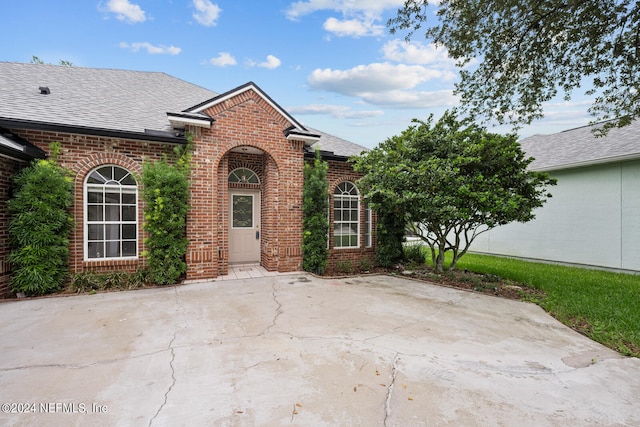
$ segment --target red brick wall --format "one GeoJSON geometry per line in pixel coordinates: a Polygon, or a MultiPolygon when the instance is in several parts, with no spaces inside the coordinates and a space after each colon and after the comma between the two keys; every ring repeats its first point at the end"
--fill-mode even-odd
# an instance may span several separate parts
{"type": "Polygon", "coordinates": [[[372,247],[365,247],[364,242],[363,226],[365,218],[363,206],[361,197],[359,209],[360,215],[359,219],[360,223],[359,248],[334,248],[333,229],[334,211],[333,194],[336,187],[343,181],[349,181],[354,183],[362,176],[353,171],[351,165],[345,162],[333,161],[328,162],[329,168],[327,174],[327,178],[329,183],[330,205],[330,225],[329,242],[330,254],[326,271],[330,274],[336,274],[336,264],[341,263],[350,262],[353,272],[360,272],[360,267],[368,264],[373,266],[375,259],[375,216],[372,212],[372,247]]]}
{"type": "Polygon", "coordinates": [[[11,269],[7,259],[11,249],[8,240],[8,230],[9,218],[6,203],[10,196],[11,186],[11,176],[18,171],[21,167],[26,165],[26,163],[21,163],[4,157],[0,157],[0,297],[5,297],[10,295],[10,279],[11,269]]]}
{"type": "Polygon", "coordinates": [[[143,187],[139,178],[142,171],[142,159],[156,160],[171,152],[172,147],[168,144],[83,135],[41,131],[28,131],[13,129],[15,133],[25,138],[50,154],[51,143],[57,141],[61,143],[61,151],[58,157],[59,162],[74,173],[74,202],[72,208],[72,214],[75,220],[75,226],[71,233],[70,240],[70,269],[72,274],[84,271],[107,272],[116,270],[133,272],[138,268],[144,266],[144,257],[137,260],[84,260],[84,226],[83,222],[84,214],[84,182],[88,174],[96,167],[109,164],[120,166],[137,175],[138,187],[138,249],[141,254],[145,249],[144,242],[145,234],[142,226],[144,219],[143,213],[144,205],[142,198],[143,187]]]}
{"type": "MultiPolygon", "coordinates": [[[[302,261],[302,203],[304,142],[296,140],[287,140],[283,133],[291,124],[261,96],[249,90],[210,108],[208,112],[216,121],[210,130],[190,126],[187,130],[193,135],[194,151],[192,156],[191,205],[187,222],[188,247],[187,252],[187,280],[209,279],[228,273],[228,173],[238,167],[248,167],[260,177],[261,201],[261,265],[272,271],[288,272],[300,270],[302,261]],[[262,154],[252,154],[230,151],[239,147],[253,147],[261,150],[262,154]]],[[[173,147],[169,144],[51,132],[13,129],[15,133],[25,138],[49,153],[51,142],[60,141],[62,149],[59,158],[60,163],[75,173],[75,201],[71,210],[76,223],[71,235],[71,272],[92,271],[102,272],[115,270],[134,271],[144,265],[144,257],[137,260],[84,261],[84,182],[89,172],[100,165],[111,164],[121,166],[140,177],[143,159],[156,160],[170,153],[173,147]]],[[[331,250],[330,267],[335,266],[336,259],[352,259],[356,268],[363,257],[373,259],[373,248],[364,248],[362,244],[358,249],[331,250]]],[[[349,165],[343,162],[330,162],[329,179],[331,192],[340,181],[357,179],[349,165]]],[[[139,254],[146,250],[144,245],[142,185],[138,178],[139,254]]],[[[0,200],[6,200],[2,184],[11,173],[10,166],[0,164],[0,187],[0,200]]],[[[0,244],[6,244],[6,236],[0,235],[0,244]]],[[[4,214],[0,210],[0,226],[4,214]]],[[[0,290],[3,279],[0,271],[0,290]]],[[[3,255],[0,245],[0,263],[3,255]]]]}
{"type": "Polygon", "coordinates": [[[192,205],[187,226],[190,242],[188,250],[189,269],[187,275],[188,279],[200,279],[228,273],[228,187],[227,180],[229,171],[240,165],[246,165],[257,173],[261,180],[262,211],[261,226],[261,263],[265,268],[282,272],[299,270],[301,265],[302,219],[303,142],[287,140],[282,132],[291,124],[264,99],[250,89],[211,108],[206,112],[216,120],[211,130],[193,128],[189,129],[195,136],[193,191],[199,195],[192,205]],[[243,146],[257,148],[262,151],[263,155],[245,156],[231,152],[235,148],[243,146]]]}

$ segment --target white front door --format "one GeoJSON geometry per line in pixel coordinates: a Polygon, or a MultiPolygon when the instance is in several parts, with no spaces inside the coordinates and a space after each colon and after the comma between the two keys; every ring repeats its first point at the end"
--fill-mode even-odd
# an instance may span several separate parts
{"type": "Polygon", "coordinates": [[[229,240],[229,263],[260,263],[260,191],[250,190],[235,190],[229,189],[229,196],[230,221],[229,240]]]}

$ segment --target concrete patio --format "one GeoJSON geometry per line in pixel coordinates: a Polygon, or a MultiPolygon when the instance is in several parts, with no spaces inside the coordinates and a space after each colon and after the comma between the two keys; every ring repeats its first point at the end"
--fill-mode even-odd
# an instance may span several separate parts
{"type": "Polygon", "coordinates": [[[317,278],[301,273],[226,280],[136,291],[15,301],[0,303],[0,334],[2,341],[0,364],[0,424],[7,426],[196,426],[207,425],[236,426],[441,426],[627,426],[640,425],[640,359],[624,357],[563,326],[533,304],[505,300],[389,276],[370,276],[335,280],[317,278]]]}

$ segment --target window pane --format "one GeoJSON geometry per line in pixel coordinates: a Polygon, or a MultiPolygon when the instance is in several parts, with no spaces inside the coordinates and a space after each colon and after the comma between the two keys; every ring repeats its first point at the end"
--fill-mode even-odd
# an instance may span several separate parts
{"type": "Polygon", "coordinates": [[[88,258],[100,258],[104,257],[104,249],[103,242],[89,242],[88,245],[88,258]]]}
{"type": "Polygon", "coordinates": [[[124,204],[135,205],[136,203],[136,197],[135,193],[122,192],[122,203],[124,204]]]}
{"type": "Polygon", "coordinates": [[[120,193],[118,192],[109,192],[105,193],[105,203],[110,204],[119,204],[120,202],[120,193]]]}
{"type": "Polygon", "coordinates": [[[91,241],[100,240],[104,240],[104,227],[102,224],[96,225],[91,224],[89,225],[88,226],[88,239],[91,241]]]}
{"type": "Polygon", "coordinates": [[[131,175],[129,175],[125,177],[121,182],[122,185],[132,186],[136,186],[137,184],[133,176],[131,175]]]}
{"type": "Polygon", "coordinates": [[[120,206],[118,205],[106,205],[105,208],[105,220],[108,221],[119,221],[120,219],[120,206]]]}
{"type": "Polygon", "coordinates": [[[97,171],[102,177],[106,178],[106,181],[114,179],[113,178],[112,172],[113,170],[112,166],[106,166],[98,169],[97,171]]]}
{"type": "Polygon", "coordinates": [[[233,195],[233,228],[249,228],[253,227],[253,197],[249,196],[233,195]]]}
{"type": "Polygon", "coordinates": [[[351,235],[350,238],[349,242],[349,246],[353,247],[357,247],[358,245],[357,239],[357,235],[351,235]]]}
{"type": "Polygon", "coordinates": [[[136,210],[135,206],[123,206],[122,209],[122,220],[125,221],[135,221],[136,219],[136,210]]]}
{"type": "Polygon", "coordinates": [[[128,176],[128,171],[127,171],[124,169],[118,167],[114,167],[113,175],[113,179],[117,181],[121,181],[127,174],[128,176]]]}
{"type": "Polygon", "coordinates": [[[88,203],[102,203],[103,201],[103,195],[102,191],[97,192],[95,191],[89,191],[88,194],[88,200],[87,198],[88,203]]]}
{"type": "Polygon", "coordinates": [[[136,239],[136,230],[137,226],[134,224],[123,224],[122,227],[122,237],[123,239],[132,240],[136,239]]]}
{"type": "Polygon", "coordinates": [[[136,242],[134,241],[123,241],[122,246],[122,256],[135,256],[136,254],[136,242]]]}
{"type": "Polygon", "coordinates": [[[121,242],[118,241],[114,242],[106,242],[106,257],[120,257],[120,243],[121,242]]]}
{"type": "Polygon", "coordinates": [[[88,206],[87,209],[88,221],[103,221],[103,213],[102,208],[103,208],[102,204],[97,206],[88,206]]]}
{"type": "Polygon", "coordinates": [[[105,225],[105,231],[106,237],[105,235],[106,240],[119,240],[120,238],[120,225],[118,224],[109,224],[105,225]]]}

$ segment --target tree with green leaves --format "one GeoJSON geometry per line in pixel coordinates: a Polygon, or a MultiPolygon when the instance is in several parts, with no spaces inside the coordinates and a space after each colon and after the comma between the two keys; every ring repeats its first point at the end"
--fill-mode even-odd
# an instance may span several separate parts
{"type": "Polygon", "coordinates": [[[451,251],[454,257],[448,268],[453,268],[478,235],[492,228],[515,221],[526,222],[534,218],[533,210],[541,206],[549,195],[545,187],[556,183],[545,173],[531,171],[526,168],[533,159],[526,158],[515,136],[494,134],[468,120],[458,120],[455,112],[448,111],[434,124],[432,115],[427,121],[414,120],[414,124],[397,136],[391,137],[372,150],[355,158],[354,169],[365,175],[357,182],[365,200],[376,211],[393,209],[397,216],[402,216],[413,232],[429,245],[436,272],[441,273],[446,269],[444,261],[446,252],[451,251]]]}
{"type": "Polygon", "coordinates": [[[303,209],[303,270],[319,274],[323,274],[327,267],[328,253],[328,233],[329,229],[328,214],[328,184],[327,175],[328,165],[321,157],[320,151],[316,149],[316,156],[313,163],[304,163],[303,209]]]}
{"type": "Polygon", "coordinates": [[[633,0],[594,1],[574,0],[507,0],[463,1],[443,0],[432,4],[427,0],[407,0],[394,18],[387,23],[391,33],[408,30],[407,40],[423,27],[427,39],[447,49],[449,56],[455,59],[461,70],[461,80],[455,87],[466,109],[474,116],[488,115],[501,123],[526,124],[543,116],[543,103],[552,99],[561,90],[566,100],[570,99],[572,91],[588,84],[593,85],[585,93],[596,97],[589,111],[596,121],[614,119],[604,127],[623,126],[640,116],[640,3],[633,0]]]}
{"type": "Polygon", "coordinates": [[[27,167],[19,172],[12,178],[15,186],[13,195],[8,202],[8,209],[10,216],[8,229],[10,242],[13,248],[9,256],[12,267],[11,285],[14,292],[21,292],[27,295],[38,295],[60,290],[69,273],[69,235],[73,226],[73,220],[69,211],[73,200],[73,182],[70,172],[57,164],[56,160],[60,147],[58,142],[51,146],[52,154],[50,158],[45,160],[35,160],[27,167]]]}

